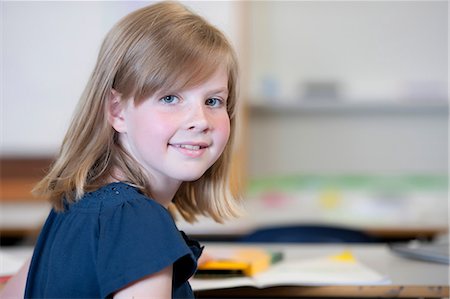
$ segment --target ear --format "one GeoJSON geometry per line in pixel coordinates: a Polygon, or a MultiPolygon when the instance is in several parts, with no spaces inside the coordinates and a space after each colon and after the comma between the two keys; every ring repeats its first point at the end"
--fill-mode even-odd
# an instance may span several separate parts
{"type": "Polygon", "coordinates": [[[112,88],[109,95],[107,106],[108,104],[108,121],[110,124],[117,132],[122,133],[126,132],[126,125],[124,113],[125,104],[122,100],[121,94],[112,88]]]}

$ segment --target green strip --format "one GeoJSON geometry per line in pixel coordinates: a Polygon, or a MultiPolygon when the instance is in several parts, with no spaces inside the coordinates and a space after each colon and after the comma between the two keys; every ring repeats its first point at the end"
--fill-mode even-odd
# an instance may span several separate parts
{"type": "Polygon", "coordinates": [[[359,190],[366,191],[384,191],[395,192],[428,191],[437,191],[448,192],[448,176],[423,176],[419,175],[413,176],[358,176],[354,175],[350,176],[322,176],[300,175],[298,176],[283,176],[251,179],[247,190],[249,194],[271,191],[309,191],[329,189],[359,190]]]}

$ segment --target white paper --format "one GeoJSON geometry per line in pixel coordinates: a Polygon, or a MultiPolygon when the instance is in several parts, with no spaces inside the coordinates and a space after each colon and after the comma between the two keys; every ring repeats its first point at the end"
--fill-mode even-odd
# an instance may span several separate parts
{"type": "Polygon", "coordinates": [[[319,258],[306,260],[286,260],[274,265],[268,270],[252,277],[232,278],[205,278],[207,279],[194,278],[190,280],[192,288],[196,291],[212,289],[222,289],[226,288],[250,286],[260,288],[275,286],[316,286],[339,285],[370,285],[385,284],[390,283],[388,279],[370,268],[357,261],[341,261],[333,259],[329,257],[323,257],[319,258]]]}
{"type": "Polygon", "coordinates": [[[11,255],[0,250],[0,277],[3,277],[13,275],[17,272],[19,271],[19,270],[25,262],[23,259],[15,257],[16,256],[11,255]]]}

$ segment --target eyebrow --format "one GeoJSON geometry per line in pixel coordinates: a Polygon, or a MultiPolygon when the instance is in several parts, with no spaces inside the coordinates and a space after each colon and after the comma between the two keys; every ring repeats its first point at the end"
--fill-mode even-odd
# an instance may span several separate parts
{"type": "Polygon", "coordinates": [[[209,91],[208,93],[211,94],[220,94],[224,93],[228,95],[229,92],[227,87],[223,87],[215,89],[209,91]]]}

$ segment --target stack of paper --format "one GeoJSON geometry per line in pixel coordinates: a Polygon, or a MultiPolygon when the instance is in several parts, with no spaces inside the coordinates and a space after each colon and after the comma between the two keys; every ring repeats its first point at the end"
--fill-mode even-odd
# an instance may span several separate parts
{"type": "Polygon", "coordinates": [[[366,285],[385,284],[390,283],[388,279],[356,260],[350,252],[344,252],[337,255],[305,260],[286,260],[270,267],[267,271],[261,272],[249,277],[240,277],[216,279],[203,279],[197,278],[191,279],[191,287],[196,291],[212,289],[227,288],[249,286],[260,288],[278,286],[286,286],[293,285],[300,286],[351,285],[366,285]]]}

